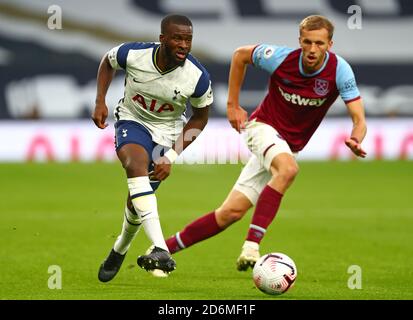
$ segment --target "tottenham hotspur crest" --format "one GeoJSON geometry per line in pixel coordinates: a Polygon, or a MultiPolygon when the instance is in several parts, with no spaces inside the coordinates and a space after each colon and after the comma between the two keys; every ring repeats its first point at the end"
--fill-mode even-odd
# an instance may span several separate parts
{"type": "Polygon", "coordinates": [[[328,88],[329,83],[327,80],[321,79],[315,79],[314,88],[313,88],[315,93],[320,96],[325,96],[328,92],[329,91],[328,88]]]}

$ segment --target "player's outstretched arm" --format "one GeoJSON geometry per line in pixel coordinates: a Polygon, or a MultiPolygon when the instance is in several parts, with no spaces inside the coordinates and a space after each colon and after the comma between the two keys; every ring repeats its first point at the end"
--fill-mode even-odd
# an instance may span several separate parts
{"type": "Polygon", "coordinates": [[[209,106],[201,108],[192,108],[193,114],[189,120],[184,127],[180,135],[175,143],[170,150],[167,151],[164,157],[162,157],[155,161],[155,165],[154,176],[157,180],[164,180],[170,175],[171,165],[182,151],[186,149],[199,135],[202,131],[208,122],[208,118],[209,106]]]}
{"type": "Polygon", "coordinates": [[[355,155],[364,158],[366,157],[366,152],[362,149],[361,144],[366,134],[367,130],[365,118],[364,107],[361,99],[353,101],[346,104],[353,123],[353,127],[350,138],[346,139],[345,143],[351,150],[355,155]]]}
{"type": "Polygon", "coordinates": [[[106,54],[102,59],[98,69],[97,80],[97,92],[94,111],[92,115],[92,119],[98,128],[103,129],[107,127],[108,125],[106,121],[108,114],[108,109],[106,105],[105,99],[107,91],[116,71],[111,67],[110,63],[106,54]]]}
{"type": "Polygon", "coordinates": [[[252,64],[252,54],[255,46],[245,46],[237,48],[234,52],[232,57],[229,76],[228,87],[227,114],[228,120],[233,128],[239,132],[243,129],[248,118],[248,114],[239,104],[239,97],[241,88],[245,77],[246,69],[248,64],[252,64]]]}

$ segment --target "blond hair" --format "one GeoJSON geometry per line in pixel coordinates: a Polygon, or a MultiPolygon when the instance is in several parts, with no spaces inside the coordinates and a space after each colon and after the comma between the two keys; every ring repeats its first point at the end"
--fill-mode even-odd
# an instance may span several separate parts
{"type": "Polygon", "coordinates": [[[300,33],[300,35],[303,29],[310,31],[314,30],[318,30],[324,28],[328,31],[328,36],[330,41],[331,40],[333,36],[334,30],[334,26],[331,21],[326,18],[326,17],[319,15],[312,15],[307,17],[302,20],[299,26],[300,33]]]}

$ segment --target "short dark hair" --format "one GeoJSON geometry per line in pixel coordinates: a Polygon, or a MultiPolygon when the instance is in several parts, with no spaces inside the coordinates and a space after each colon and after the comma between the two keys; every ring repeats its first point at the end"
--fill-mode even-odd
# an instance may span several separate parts
{"type": "Polygon", "coordinates": [[[192,23],[190,19],[187,16],[175,14],[171,14],[164,17],[161,22],[161,33],[164,34],[165,34],[166,31],[169,24],[174,24],[191,26],[192,28],[192,23]]]}

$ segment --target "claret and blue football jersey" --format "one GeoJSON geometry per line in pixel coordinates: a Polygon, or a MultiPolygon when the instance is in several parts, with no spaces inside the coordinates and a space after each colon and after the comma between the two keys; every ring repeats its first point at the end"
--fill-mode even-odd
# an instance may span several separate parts
{"type": "Polygon", "coordinates": [[[325,60],[321,68],[312,74],[305,74],[302,65],[302,50],[265,44],[261,44],[254,49],[252,58],[254,66],[262,69],[270,73],[269,87],[267,95],[254,112],[250,118],[273,126],[287,142],[293,152],[302,150],[318,127],[330,107],[339,95],[347,103],[360,99],[360,94],[356,84],[354,74],[349,64],[341,57],[331,52],[327,52],[325,60]]]}

